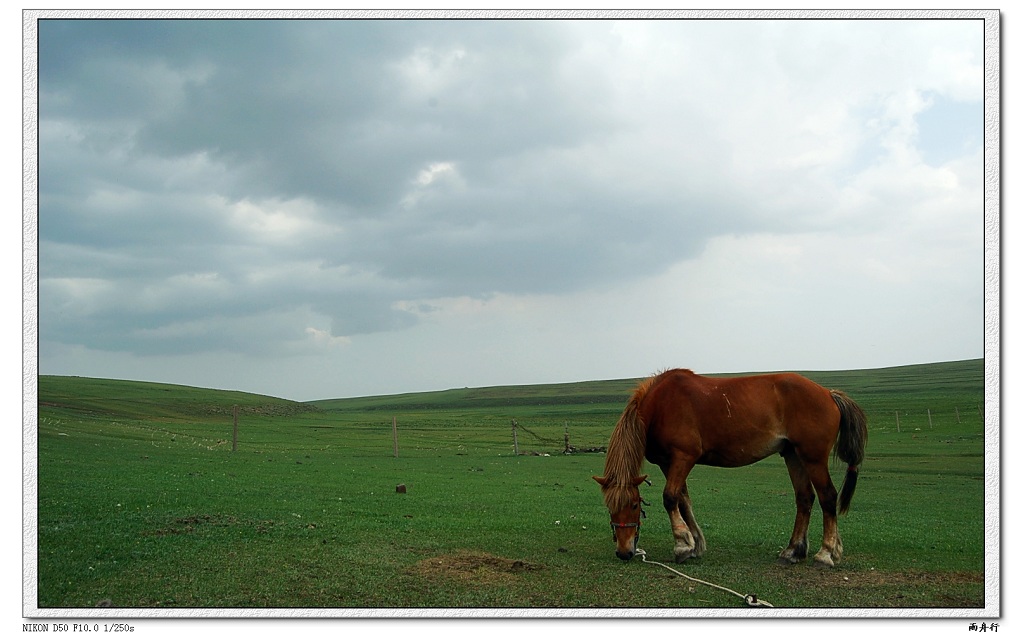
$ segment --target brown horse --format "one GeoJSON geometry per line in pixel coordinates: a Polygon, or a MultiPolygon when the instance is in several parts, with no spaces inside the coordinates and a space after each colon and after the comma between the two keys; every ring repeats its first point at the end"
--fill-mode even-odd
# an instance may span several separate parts
{"type": "Polygon", "coordinates": [[[831,567],[840,560],[843,551],[836,515],[847,511],[855,488],[858,468],[863,459],[867,435],[866,417],[861,408],[841,391],[826,389],[799,375],[788,373],[729,378],[709,378],[676,368],[644,381],[635,391],[609,439],[604,476],[593,476],[601,486],[610,516],[618,557],[628,561],[636,552],[643,504],[638,487],[647,477],[640,473],[644,458],[661,468],[666,480],[662,496],[675,539],[674,553],[676,562],[703,555],[707,545],[695,518],[687,487],[687,477],[695,464],[725,467],[747,466],[778,452],[784,459],[795,491],[796,519],[789,545],[779,555],[778,562],[794,564],[807,556],[807,531],[816,492],[824,517],[822,546],[813,560],[831,567]],[[833,445],[836,456],[848,465],[840,493],[836,490],[829,473],[828,461],[833,445]]]}

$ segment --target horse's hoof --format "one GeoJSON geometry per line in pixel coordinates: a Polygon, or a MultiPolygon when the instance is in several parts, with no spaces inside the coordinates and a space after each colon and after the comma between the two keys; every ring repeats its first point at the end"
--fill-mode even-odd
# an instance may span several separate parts
{"type": "Polygon", "coordinates": [[[805,545],[799,544],[797,545],[788,547],[779,553],[777,561],[777,564],[790,565],[799,563],[805,559],[807,555],[807,553],[805,545]]]}
{"type": "Polygon", "coordinates": [[[818,553],[814,558],[814,566],[822,568],[831,568],[835,566],[835,562],[830,555],[826,554],[818,553]]]}
{"type": "Polygon", "coordinates": [[[675,553],[674,560],[676,564],[680,564],[684,562],[694,555],[691,551],[687,551],[682,553],[675,553]]]}

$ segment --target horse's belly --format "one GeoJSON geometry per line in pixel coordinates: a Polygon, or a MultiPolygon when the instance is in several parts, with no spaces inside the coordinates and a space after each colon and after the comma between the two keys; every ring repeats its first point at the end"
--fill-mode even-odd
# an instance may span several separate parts
{"type": "Polygon", "coordinates": [[[737,444],[724,448],[717,448],[713,447],[706,449],[699,459],[697,464],[722,467],[739,467],[755,463],[767,457],[781,452],[785,442],[784,438],[780,437],[766,441],[751,441],[737,444]]]}

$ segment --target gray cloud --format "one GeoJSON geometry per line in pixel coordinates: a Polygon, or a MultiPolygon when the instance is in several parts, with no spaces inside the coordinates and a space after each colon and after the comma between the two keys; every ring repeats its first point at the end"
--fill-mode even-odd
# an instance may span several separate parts
{"type": "MultiPolygon", "coordinates": [[[[546,25],[343,22],[320,23],[101,21],[44,23],[41,28],[41,126],[45,140],[40,174],[44,277],[63,271],[116,281],[121,298],[111,297],[88,332],[112,332],[90,345],[134,347],[129,333],[112,338],[120,321],[198,320],[207,312],[236,315],[305,303],[326,311],[337,334],[347,335],[405,327],[414,318],[389,306],[405,297],[571,289],[621,271],[627,275],[665,264],[635,222],[636,206],[558,162],[554,151],[608,136],[614,117],[596,99],[610,87],[589,85],[595,76],[573,77],[564,60],[578,46],[546,25]],[[330,242],[306,235],[299,246],[263,245],[232,230],[229,208],[241,201],[287,200],[295,198],[311,200],[314,220],[332,233],[330,242]],[[237,272],[260,261],[311,260],[335,267],[334,274],[278,291],[264,283],[242,282],[237,272]],[[178,300],[169,278],[212,272],[231,282],[220,309],[201,294],[178,300]],[[136,286],[165,289],[166,306],[153,306],[152,315],[131,309],[136,286]],[[345,281],[345,267],[373,272],[372,286],[345,281]],[[428,171],[437,164],[449,168],[431,176],[428,171]],[[608,236],[624,243],[608,246],[608,236]]],[[[43,286],[42,302],[71,302],[66,286],[43,286]]],[[[47,322],[55,337],[71,327],[47,322]]]]}
{"type": "MultiPolygon", "coordinates": [[[[49,342],[149,355],[208,351],[302,353],[312,334],[343,338],[408,328],[430,315],[433,298],[581,293],[654,276],[700,254],[711,238],[728,235],[819,231],[847,223],[862,229],[864,207],[842,212],[851,200],[843,191],[892,155],[894,131],[920,111],[901,112],[891,89],[874,80],[854,91],[828,76],[812,80],[823,68],[868,76],[833,39],[846,31],[809,39],[818,58],[810,59],[796,45],[801,25],[748,24],[733,33],[716,24],[516,21],[43,21],[39,26],[40,206],[40,333],[49,342]],[[828,55],[842,61],[839,70],[829,68],[828,55]],[[757,47],[774,47],[775,56],[759,54],[757,47]]],[[[892,209],[870,209],[871,219],[892,221],[892,209]]]]}

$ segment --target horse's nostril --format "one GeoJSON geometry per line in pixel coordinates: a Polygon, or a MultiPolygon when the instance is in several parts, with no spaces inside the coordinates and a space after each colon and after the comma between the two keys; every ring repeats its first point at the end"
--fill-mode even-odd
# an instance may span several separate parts
{"type": "Polygon", "coordinates": [[[623,561],[629,561],[634,555],[633,551],[621,552],[616,551],[616,555],[623,561]]]}

